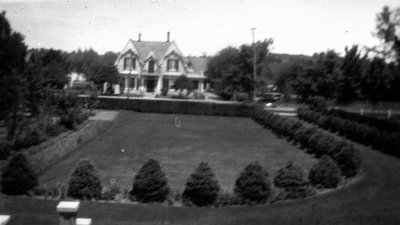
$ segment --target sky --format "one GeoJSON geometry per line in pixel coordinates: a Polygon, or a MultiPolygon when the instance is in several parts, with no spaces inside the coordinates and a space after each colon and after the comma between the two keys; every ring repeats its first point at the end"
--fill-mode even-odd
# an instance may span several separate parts
{"type": "Polygon", "coordinates": [[[25,35],[25,42],[29,48],[52,48],[67,51],[91,48],[100,53],[111,51],[117,52],[121,51],[129,39],[137,40],[139,32],[142,36],[142,41],[166,41],[167,32],[171,32],[171,40],[175,40],[182,53],[186,55],[211,55],[228,46],[238,47],[243,44],[250,44],[252,40],[251,28],[255,27],[255,40],[260,41],[271,37],[274,41],[271,52],[282,53],[311,55],[315,53],[333,49],[343,54],[345,46],[350,46],[354,44],[371,47],[379,44],[378,40],[373,34],[375,27],[376,14],[380,12],[383,6],[400,7],[398,0],[240,0],[0,0],[0,11],[6,10],[6,16],[10,22],[13,29],[25,35]]]}

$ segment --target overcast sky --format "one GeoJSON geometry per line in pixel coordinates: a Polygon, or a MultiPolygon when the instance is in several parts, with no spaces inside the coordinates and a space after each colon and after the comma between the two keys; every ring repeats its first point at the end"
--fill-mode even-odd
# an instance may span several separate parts
{"type": "Polygon", "coordinates": [[[0,10],[6,10],[6,16],[14,29],[24,35],[26,44],[31,48],[45,47],[71,51],[90,47],[101,53],[108,51],[121,51],[129,38],[136,40],[138,33],[142,33],[142,40],[165,41],[167,31],[171,31],[171,39],[176,41],[181,51],[186,55],[200,55],[204,52],[211,56],[228,45],[237,46],[246,43],[251,43],[252,38],[250,28],[256,27],[256,40],[274,39],[273,52],[279,53],[302,54],[310,55],[314,53],[334,49],[342,53],[346,45],[358,44],[364,46],[372,46],[378,44],[378,40],[372,35],[375,27],[376,14],[386,5],[393,7],[400,6],[399,0],[246,0],[122,0],[0,0],[0,10]]]}

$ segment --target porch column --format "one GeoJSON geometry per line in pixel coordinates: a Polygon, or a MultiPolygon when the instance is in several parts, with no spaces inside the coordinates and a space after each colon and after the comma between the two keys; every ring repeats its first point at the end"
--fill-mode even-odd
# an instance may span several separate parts
{"type": "Polygon", "coordinates": [[[199,85],[198,89],[200,93],[203,93],[204,91],[204,84],[203,80],[201,80],[199,81],[199,85]]]}
{"type": "Polygon", "coordinates": [[[163,75],[160,75],[158,78],[157,84],[155,92],[155,94],[160,94],[161,92],[163,77],[163,75]]]}
{"type": "Polygon", "coordinates": [[[139,81],[137,76],[135,76],[135,87],[134,87],[136,91],[138,88],[138,83],[139,81]]]}
{"type": "Polygon", "coordinates": [[[124,76],[124,84],[125,88],[124,86],[124,92],[125,94],[128,93],[129,88],[128,83],[129,85],[129,81],[128,76],[124,76]]]}
{"type": "Polygon", "coordinates": [[[140,83],[139,88],[142,92],[143,91],[145,90],[144,85],[144,78],[145,77],[141,76],[140,81],[139,80],[140,83]]]}

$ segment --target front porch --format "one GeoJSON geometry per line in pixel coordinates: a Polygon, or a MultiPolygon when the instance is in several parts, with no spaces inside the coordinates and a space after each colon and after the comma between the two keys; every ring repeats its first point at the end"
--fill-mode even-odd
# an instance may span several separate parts
{"type": "MultiPolygon", "coordinates": [[[[162,89],[170,90],[173,89],[174,82],[177,78],[176,76],[158,75],[121,75],[119,82],[119,88],[120,92],[115,94],[118,94],[143,93],[141,94],[149,96],[153,95],[154,96],[158,94],[162,94],[162,89]]],[[[193,90],[198,92],[203,93],[206,88],[206,85],[203,79],[197,79],[189,78],[193,83],[193,90]]]]}

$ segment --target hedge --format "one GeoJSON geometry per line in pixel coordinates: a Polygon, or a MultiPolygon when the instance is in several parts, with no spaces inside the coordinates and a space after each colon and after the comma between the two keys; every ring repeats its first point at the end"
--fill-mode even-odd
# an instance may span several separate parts
{"type": "Polygon", "coordinates": [[[346,119],[358,122],[359,123],[365,124],[378,129],[378,130],[385,131],[389,133],[396,132],[400,131],[400,123],[392,121],[386,120],[358,114],[344,111],[336,109],[331,109],[329,113],[333,115],[334,116],[339,117],[343,119],[346,119]]]}
{"type": "MultiPolygon", "coordinates": [[[[306,148],[309,153],[314,154],[317,158],[326,155],[330,156],[338,165],[341,170],[342,168],[341,174],[347,177],[352,177],[356,175],[361,166],[361,157],[358,149],[354,148],[352,144],[337,139],[331,135],[320,131],[314,127],[309,127],[300,122],[295,119],[281,117],[270,112],[264,110],[263,107],[257,107],[254,111],[252,118],[257,122],[266,128],[271,130],[279,136],[284,136],[289,140],[299,144],[301,148],[306,148]],[[346,152],[338,156],[344,148],[346,152]]],[[[323,118],[319,113],[316,118],[320,119],[323,118]]]]}
{"type": "Polygon", "coordinates": [[[117,110],[130,110],[139,112],[154,113],[163,113],[182,114],[205,115],[227,116],[244,117],[250,117],[255,107],[251,104],[233,103],[219,103],[203,101],[187,100],[178,100],[156,99],[138,99],[120,98],[100,97],[98,99],[98,103],[97,107],[102,109],[117,110]]]}
{"type": "Polygon", "coordinates": [[[372,147],[385,153],[400,157],[400,131],[398,132],[389,133],[367,125],[368,124],[359,123],[355,121],[350,120],[341,118],[333,115],[327,115],[323,113],[314,111],[310,109],[306,108],[298,108],[298,117],[306,121],[317,125],[322,128],[329,130],[333,132],[338,132],[340,135],[352,140],[372,147]]]}

